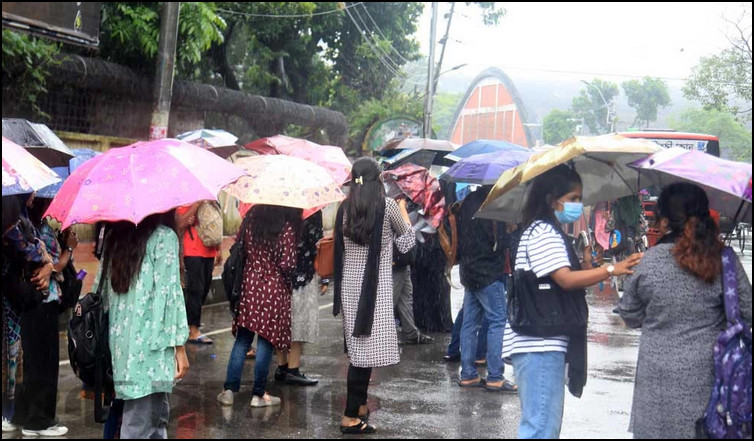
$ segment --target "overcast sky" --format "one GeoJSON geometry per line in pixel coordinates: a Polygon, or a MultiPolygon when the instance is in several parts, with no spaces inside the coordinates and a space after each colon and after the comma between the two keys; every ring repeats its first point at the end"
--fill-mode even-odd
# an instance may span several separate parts
{"type": "MultiPolygon", "coordinates": [[[[497,3],[508,11],[497,26],[483,27],[479,8],[467,6],[458,1],[443,65],[443,71],[464,63],[469,65],[443,76],[448,78],[457,77],[472,78],[487,67],[500,67],[512,78],[536,77],[589,80],[596,76],[607,80],[621,81],[631,76],[649,76],[665,78],[668,82],[683,83],[679,79],[686,78],[702,56],[715,54],[728,45],[726,34],[732,30],[721,17],[737,19],[742,10],[742,3],[497,3]]],[[[428,54],[431,7],[427,2],[415,37],[421,42],[423,53],[428,54]]],[[[446,20],[442,17],[449,9],[449,3],[440,3],[437,40],[444,36],[446,20]]],[[[748,10],[748,26],[751,26],[751,3],[746,3],[748,10]]]]}

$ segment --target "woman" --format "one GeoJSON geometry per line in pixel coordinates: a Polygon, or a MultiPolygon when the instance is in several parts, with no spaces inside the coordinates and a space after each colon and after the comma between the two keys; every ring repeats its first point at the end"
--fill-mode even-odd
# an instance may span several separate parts
{"type": "Polygon", "coordinates": [[[102,291],[104,303],[109,311],[109,337],[112,359],[116,398],[124,400],[121,433],[123,439],[167,438],[167,428],[169,417],[169,396],[175,383],[185,376],[189,368],[184,345],[188,337],[188,328],[184,301],[180,281],[179,244],[174,228],[174,211],[149,216],[137,225],[124,221],[112,224],[106,236],[102,263],[93,288],[96,293],[104,267],[107,275],[102,291]]]}
{"type": "MultiPolygon", "coordinates": [[[[539,279],[548,278],[541,283],[556,284],[555,288],[576,297],[580,294],[585,295],[584,289],[614,276],[631,275],[631,269],[642,259],[640,254],[631,255],[627,260],[607,267],[593,268],[586,262],[587,269],[583,270],[574,250],[567,241],[560,225],[573,222],[581,217],[583,211],[581,178],[575,171],[565,165],[560,165],[537,177],[532,184],[523,212],[525,228],[517,248],[515,270],[531,271],[539,279]]],[[[510,321],[505,327],[503,358],[511,357],[518,385],[522,412],[518,435],[521,439],[536,438],[559,438],[564,406],[566,361],[568,358],[568,387],[572,394],[580,396],[586,380],[586,329],[578,335],[556,336],[545,338],[517,334],[511,330],[510,321]]]]}
{"type": "Polygon", "coordinates": [[[336,317],[342,310],[346,348],[350,363],[348,374],[348,393],[347,406],[341,424],[341,432],[345,434],[372,434],[377,430],[368,424],[367,394],[372,368],[399,364],[399,354],[393,310],[392,256],[394,243],[402,254],[406,253],[416,244],[403,201],[399,206],[394,200],[386,198],[378,164],[370,158],[361,158],[353,164],[349,195],[338,212],[335,229],[335,284],[334,313],[336,317]]]}
{"type": "Polygon", "coordinates": [[[269,205],[255,205],[247,214],[236,240],[243,240],[246,252],[241,295],[233,325],[236,339],[229,361],[224,391],[216,397],[222,405],[233,406],[234,394],[239,391],[246,354],[256,333],[258,338],[253,395],[250,406],[255,408],[281,405],[281,399],[270,395],[266,390],[269,367],[275,349],[286,350],[291,346],[291,276],[296,266],[296,250],[298,225],[293,223],[295,219],[301,220],[301,210],[269,205]]]}
{"type": "MultiPolygon", "coordinates": [[[[693,184],[679,183],[666,187],[661,194],[657,206],[659,228],[664,236],[656,246],[648,250],[644,259],[626,283],[626,291],[619,304],[619,312],[629,327],[642,329],[636,374],[630,429],[635,438],[695,438],[695,420],[704,415],[714,382],[713,346],[726,321],[721,278],[723,245],[719,237],[719,228],[710,215],[708,199],[704,191],[693,184]]],[[[751,327],[752,313],[752,292],[750,283],[740,261],[736,259],[741,317],[751,327]]]]}
{"type": "Polygon", "coordinates": [[[278,368],[275,374],[276,381],[283,381],[288,385],[311,386],[318,384],[318,380],[308,378],[305,374],[300,372],[300,362],[304,344],[315,342],[318,336],[318,299],[320,291],[320,279],[316,274],[314,268],[314,262],[317,250],[317,243],[323,236],[322,213],[318,212],[305,220],[297,247],[297,263],[295,272],[292,278],[292,285],[293,291],[291,305],[291,347],[289,352],[278,351],[278,368]]]}

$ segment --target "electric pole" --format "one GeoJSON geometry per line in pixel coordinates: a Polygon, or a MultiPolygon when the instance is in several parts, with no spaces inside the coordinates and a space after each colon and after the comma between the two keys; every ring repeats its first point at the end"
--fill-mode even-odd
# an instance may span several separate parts
{"type": "Polygon", "coordinates": [[[436,39],[438,3],[432,1],[432,10],[431,33],[429,45],[428,78],[426,89],[426,93],[424,119],[423,136],[424,138],[428,138],[431,133],[431,115],[433,102],[434,70],[434,64],[436,39]]]}
{"type": "Polygon", "coordinates": [[[164,2],[162,7],[157,68],[155,75],[154,90],[154,108],[149,133],[149,140],[161,139],[167,137],[174,73],[180,2],[164,2]]]}

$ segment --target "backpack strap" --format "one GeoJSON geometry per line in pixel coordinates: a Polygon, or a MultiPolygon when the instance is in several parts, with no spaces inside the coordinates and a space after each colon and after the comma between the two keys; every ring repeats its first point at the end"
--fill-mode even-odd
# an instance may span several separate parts
{"type": "Polygon", "coordinates": [[[730,247],[725,247],[722,252],[723,272],[722,278],[723,286],[723,293],[726,316],[729,323],[734,324],[741,321],[736,263],[736,256],[734,250],[730,247]]]}

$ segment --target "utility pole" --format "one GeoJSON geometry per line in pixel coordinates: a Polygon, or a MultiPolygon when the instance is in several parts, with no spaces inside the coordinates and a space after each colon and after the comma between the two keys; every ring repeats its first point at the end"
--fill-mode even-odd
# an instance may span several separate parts
{"type": "Polygon", "coordinates": [[[449,32],[453,16],[456,3],[452,1],[450,11],[447,16],[448,20],[444,37],[440,41],[442,44],[442,48],[436,69],[437,74],[434,79],[432,92],[433,96],[436,92],[445,52],[449,36],[449,32]]]}
{"type": "Polygon", "coordinates": [[[428,78],[426,89],[426,93],[424,119],[423,136],[424,138],[428,138],[431,133],[431,115],[433,103],[434,67],[434,62],[435,54],[437,21],[438,3],[436,2],[432,2],[432,10],[431,33],[429,45],[428,78]]]}
{"type": "Polygon", "coordinates": [[[155,75],[154,90],[154,106],[149,133],[149,140],[161,139],[167,137],[174,73],[180,2],[164,2],[162,7],[157,68],[155,75]]]}

